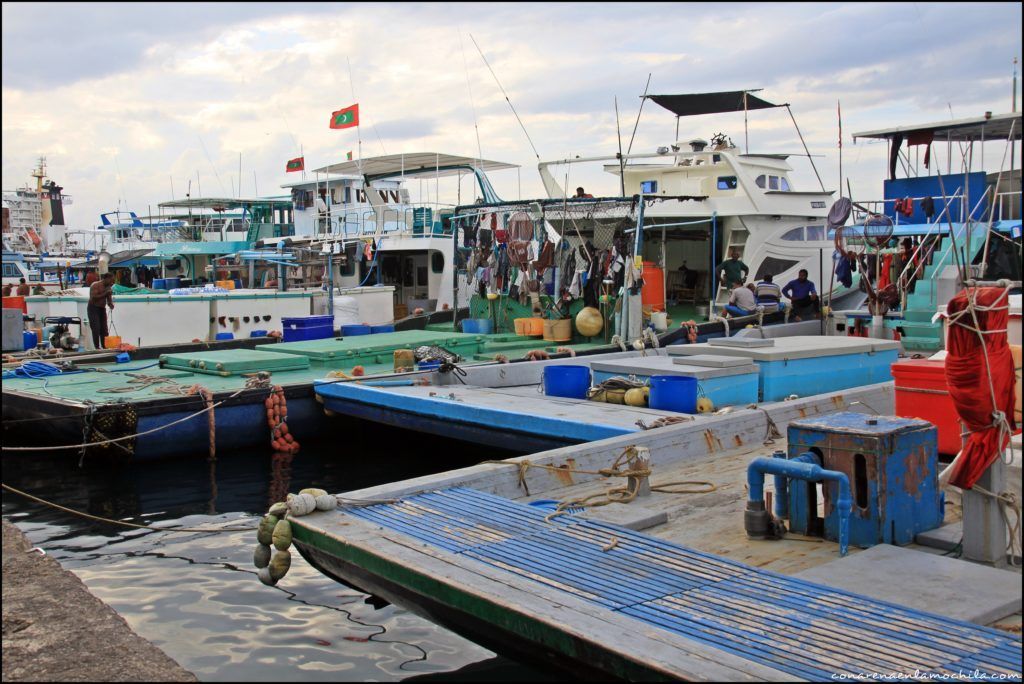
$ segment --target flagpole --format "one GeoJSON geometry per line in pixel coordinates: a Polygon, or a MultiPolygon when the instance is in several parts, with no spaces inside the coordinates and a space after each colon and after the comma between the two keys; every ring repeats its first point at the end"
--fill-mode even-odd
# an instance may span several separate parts
{"type": "Polygon", "coordinates": [[[302,172],[302,179],[303,181],[307,180],[304,162],[304,154],[303,147],[300,143],[300,156],[302,159],[302,163],[303,167],[302,172]]]}
{"type": "MultiPolygon", "coordinates": [[[[351,64],[349,59],[346,55],[346,60],[350,77],[350,87],[352,94],[353,101],[358,105],[358,99],[355,92],[351,64]]],[[[356,125],[357,131],[358,153],[357,166],[361,175],[362,175],[361,164],[361,125],[356,125]]]]}

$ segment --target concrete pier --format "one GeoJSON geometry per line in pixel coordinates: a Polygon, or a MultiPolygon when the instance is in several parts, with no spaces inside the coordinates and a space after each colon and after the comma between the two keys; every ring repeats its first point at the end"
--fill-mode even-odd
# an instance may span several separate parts
{"type": "Polygon", "coordinates": [[[136,634],[114,610],[92,595],[78,577],[61,567],[58,562],[33,550],[25,535],[5,519],[3,523],[2,600],[2,681],[197,681],[196,677],[184,669],[154,645],[136,634]]]}

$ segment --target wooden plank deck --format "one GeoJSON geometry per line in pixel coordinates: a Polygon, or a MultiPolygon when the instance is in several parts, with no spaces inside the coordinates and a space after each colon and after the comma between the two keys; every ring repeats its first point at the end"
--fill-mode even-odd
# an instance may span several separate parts
{"type": "Polygon", "coordinates": [[[462,599],[461,609],[489,614],[507,612],[511,630],[537,631],[514,618],[523,608],[507,602],[508,587],[559,598],[557,605],[531,612],[537,620],[559,608],[561,629],[574,629],[579,618],[618,615],[637,621],[634,630],[645,634],[648,640],[623,651],[609,624],[582,636],[594,648],[619,655],[624,662],[654,659],[658,673],[685,678],[721,676],[723,668],[748,677],[773,680],[780,673],[800,679],[827,680],[836,674],[915,672],[950,674],[977,669],[988,675],[1011,676],[1021,671],[1020,637],[803,581],[602,522],[564,515],[546,521],[547,511],[469,489],[455,488],[411,496],[399,502],[352,508],[325,517],[315,535],[303,519],[297,520],[296,543],[322,548],[325,535],[352,547],[381,536],[400,542],[421,560],[427,550],[431,558],[445,558],[455,571],[433,581],[450,582],[461,593],[482,579],[485,583],[472,600],[462,599]]]}

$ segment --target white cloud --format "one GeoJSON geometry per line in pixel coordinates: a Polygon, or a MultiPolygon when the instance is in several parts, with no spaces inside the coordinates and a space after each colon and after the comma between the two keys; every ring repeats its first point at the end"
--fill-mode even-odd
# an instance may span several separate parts
{"type": "MultiPolygon", "coordinates": [[[[495,175],[498,191],[512,197],[542,193],[533,152],[469,35],[476,39],[523,120],[543,159],[614,153],[618,145],[612,99],[618,97],[624,147],[628,142],[649,72],[652,92],[697,92],[762,86],[767,100],[791,103],[810,149],[829,188],[838,184],[836,101],[843,101],[844,171],[859,194],[879,195],[885,166],[885,146],[849,143],[852,131],[947,118],[949,102],[958,117],[1009,109],[1009,61],[1020,52],[1020,4],[696,4],[618,5],[614,4],[190,5],[69,5],[67,12],[46,12],[47,33],[35,33],[31,60],[24,59],[24,26],[38,19],[38,8],[9,2],[3,6],[3,188],[23,184],[38,152],[48,152],[51,174],[76,197],[68,216],[75,225],[89,225],[123,198],[138,209],[170,198],[171,178],[178,197],[192,180],[192,195],[231,192],[242,153],[242,192],[251,191],[255,169],[260,192],[273,194],[285,180],[284,162],[304,149],[308,169],[342,159],[362,134],[364,155],[430,150],[473,155],[478,151],[467,74],[484,156],[522,164],[522,171],[495,175]],[[363,123],[360,130],[333,131],[326,126],[331,111],[359,101],[363,123]]],[[[803,150],[784,110],[751,113],[751,149],[797,153],[803,150]]],[[[649,151],[674,139],[676,117],[648,102],[632,149],[649,151]]],[[[743,115],[682,119],[680,139],[726,132],[743,145],[743,115]]],[[[571,181],[614,192],[617,180],[597,169],[573,169],[571,181]]],[[[803,188],[818,185],[806,161],[792,160],[803,188]]]]}

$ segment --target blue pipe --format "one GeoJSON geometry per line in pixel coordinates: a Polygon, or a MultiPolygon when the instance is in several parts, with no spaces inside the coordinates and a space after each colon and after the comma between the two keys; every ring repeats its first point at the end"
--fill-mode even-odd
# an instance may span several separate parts
{"type": "MultiPolygon", "coordinates": [[[[816,461],[816,457],[811,453],[807,452],[792,460],[777,458],[758,458],[753,460],[748,467],[749,507],[751,503],[764,507],[764,475],[770,474],[784,478],[811,481],[833,481],[838,483],[839,495],[835,503],[839,517],[839,533],[840,555],[845,556],[848,550],[849,528],[849,519],[852,508],[851,490],[848,477],[845,473],[823,469],[816,461]]],[[[786,498],[778,491],[777,498],[786,498]]]]}

